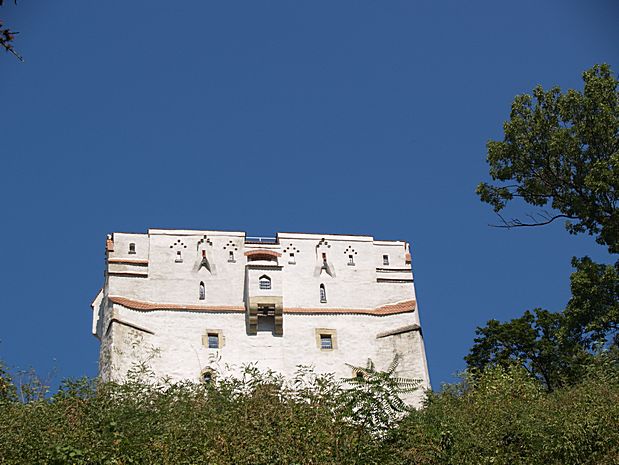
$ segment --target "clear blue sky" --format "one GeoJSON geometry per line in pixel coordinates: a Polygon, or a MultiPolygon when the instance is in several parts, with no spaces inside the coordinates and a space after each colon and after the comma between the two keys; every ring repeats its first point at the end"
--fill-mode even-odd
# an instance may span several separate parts
{"type": "Polygon", "coordinates": [[[27,61],[23,63],[1,53],[0,124],[1,181],[0,358],[15,368],[33,367],[44,376],[55,366],[59,377],[97,374],[98,341],[90,334],[90,303],[103,281],[105,233],[116,231],[145,231],[150,227],[242,230],[251,235],[271,235],[278,231],[369,234],[379,239],[405,239],[411,241],[416,285],[432,380],[436,388],[462,368],[476,328],[490,318],[508,319],[537,306],[559,311],[569,298],[570,256],[589,254],[601,261],[611,258],[589,238],[569,236],[560,224],[543,229],[507,231],[488,228],[495,215],[473,194],[477,182],[487,179],[485,142],[490,138],[500,139],[513,97],[539,84],[581,88],[581,71],[603,61],[619,71],[619,5],[614,1],[305,1],[169,2],[157,1],[89,2],[73,0],[38,2],[26,0],[0,8],[0,17],[20,33],[16,45],[27,61]]]}

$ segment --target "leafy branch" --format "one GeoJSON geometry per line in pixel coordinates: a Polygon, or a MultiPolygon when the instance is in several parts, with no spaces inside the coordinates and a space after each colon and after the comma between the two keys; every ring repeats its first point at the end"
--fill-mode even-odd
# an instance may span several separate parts
{"type": "MultiPolygon", "coordinates": [[[[7,27],[3,26],[3,22],[0,20],[0,46],[4,48],[8,52],[12,54],[19,60],[22,62],[24,61],[22,56],[14,49],[13,43],[15,36],[18,32],[12,30],[7,27]]],[[[5,0],[0,0],[0,6],[3,6],[5,0]]],[[[18,0],[14,0],[15,5],[18,0]]]]}

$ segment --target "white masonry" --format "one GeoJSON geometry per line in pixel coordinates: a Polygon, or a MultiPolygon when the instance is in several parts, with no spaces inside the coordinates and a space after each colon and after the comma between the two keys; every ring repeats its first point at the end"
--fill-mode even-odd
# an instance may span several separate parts
{"type": "MultiPolygon", "coordinates": [[[[123,380],[131,369],[145,368],[161,379],[207,381],[221,374],[238,373],[242,366],[250,363],[291,377],[299,365],[312,365],[318,373],[332,373],[341,378],[355,376],[350,366],[364,366],[370,358],[378,369],[386,369],[397,354],[400,358],[397,376],[421,380],[421,388],[430,388],[428,371],[414,287],[409,246],[406,241],[379,241],[370,236],[293,233],[278,233],[275,238],[251,238],[240,232],[150,229],[147,234],[117,233],[107,236],[105,283],[92,304],[93,316],[92,332],[101,341],[99,373],[102,380],[123,380]]],[[[421,390],[407,400],[417,405],[423,395],[421,390]]]]}

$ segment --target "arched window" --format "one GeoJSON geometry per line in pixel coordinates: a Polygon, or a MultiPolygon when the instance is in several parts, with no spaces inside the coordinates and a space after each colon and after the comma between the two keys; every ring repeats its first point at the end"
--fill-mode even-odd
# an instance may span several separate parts
{"type": "Polygon", "coordinates": [[[271,288],[271,280],[268,276],[264,275],[259,278],[259,288],[262,290],[270,290],[271,288]]]}
{"type": "Polygon", "coordinates": [[[199,289],[199,300],[205,300],[205,286],[203,282],[200,282],[199,289]]]}
{"type": "Polygon", "coordinates": [[[326,291],[325,286],[324,284],[320,284],[320,302],[322,303],[326,303],[327,301],[326,291]]]}

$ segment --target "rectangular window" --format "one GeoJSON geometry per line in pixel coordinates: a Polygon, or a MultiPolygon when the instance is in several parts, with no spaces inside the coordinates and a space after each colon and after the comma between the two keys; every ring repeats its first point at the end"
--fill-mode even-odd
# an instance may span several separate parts
{"type": "Polygon", "coordinates": [[[389,256],[385,254],[384,256],[383,254],[383,265],[389,265],[389,256]]]}
{"type": "Polygon", "coordinates": [[[129,254],[135,254],[136,252],[135,247],[135,243],[130,243],[129,246],[129,254]]]}
{"type": "Polygon", "coordinates": [[[289,256],[289,260],[288,263],[290,264],[294,264],[296,263],[295,254],[291,252],[289,256]]]}
{"type": "Polygon", "coordinates": [[[229,251],[229,253],[228,262],[232,262],[231,263],[235,262],[234,253],[233,251],[229,251]]]}
{"type": "Polygon", "coordinates": [[[183,261],[181,251],[177,251],[177,255],[175,261],[177,263],[182,263],[183,261]]]}
{"type": "Polygon", "coordinates": [[[332,335],[330,334],[321,334],[320,337],[321,350],[332,350],[333,348],[333,344],[332,335]]]}
{"type": "Polygon", "coordinates": [[[349,255],[349,259],[348,264],[349,266],[353,266],[355,265],[354,261],[354,257],[353,255],[349,255]]]}
{"type": "Polygon", "coordinates": [[[218,349],[219,347],[219,335],[216,333],[208,333],[208,348],[214,349],[218,349]]]}

